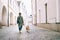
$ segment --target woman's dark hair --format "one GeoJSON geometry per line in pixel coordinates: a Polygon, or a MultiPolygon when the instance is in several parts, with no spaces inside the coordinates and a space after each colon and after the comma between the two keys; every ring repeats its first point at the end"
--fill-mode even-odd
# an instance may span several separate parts
{"type": "Polygon", "coordinates": [[[21,13],[18,14],[21,15],[21,13]]]}

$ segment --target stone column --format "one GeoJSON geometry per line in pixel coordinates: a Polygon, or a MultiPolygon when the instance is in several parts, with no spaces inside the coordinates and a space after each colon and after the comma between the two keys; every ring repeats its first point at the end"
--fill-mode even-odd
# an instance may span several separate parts
{"type": "Polygon", "coordinates": [[[60,21],[60,0],[56,0],[56,4],[57,12],[57,20],[56,20],[58,24],[60,21]]]}
{"type": "Polygon", "coordinates": [[[13,25],[13,21],[14,17],[13,19],[13,13],[10,13],[10,25],[13,25]]]}
{"type": "Polygon", "coordinates": [[[40,12],[40,3],[39,5],[40,1],[41,0],[36,0],[37,4],[37,10],[36,8],[37,12],[37,25],[40,25],[40,19],[41,21],[40,17],[41,19],[40,12]]]}
{"type": "Polygon", "coordinates": [[[36,25],[37,25],[37,9],[36,4],[36,0],[32,0],[32,7],[33,19],[33,24],[36,25]]]}

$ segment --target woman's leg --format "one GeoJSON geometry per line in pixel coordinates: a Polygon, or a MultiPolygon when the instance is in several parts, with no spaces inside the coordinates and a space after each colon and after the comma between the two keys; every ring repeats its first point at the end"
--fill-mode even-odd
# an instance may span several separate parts
{"type": "Polygon", "coordinates": [[[19,32],[21,33],[22,27],[21,25],[19,28],[19,32]]]}
{"type": "Polygon", "coordinates": [[[22,26],[20,26],[19,28],[20,32],[22,30],[22,26]]]}

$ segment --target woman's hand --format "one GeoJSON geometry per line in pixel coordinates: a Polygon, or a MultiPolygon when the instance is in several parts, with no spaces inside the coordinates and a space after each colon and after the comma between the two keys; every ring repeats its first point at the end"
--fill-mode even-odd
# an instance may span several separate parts
{"type": "Polygon", "coordinates": [[[21,24],[24,25],[24,24],[25,23],[21,24]]]}

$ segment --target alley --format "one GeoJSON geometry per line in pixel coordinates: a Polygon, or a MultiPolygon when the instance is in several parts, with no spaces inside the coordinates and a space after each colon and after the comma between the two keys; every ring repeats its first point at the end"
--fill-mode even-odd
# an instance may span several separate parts
{"type": "Polygon", "coordinates": [[[22,33],[19,33],[17,25],[12,26],[8,27],[3,28],[5,27],[2,28],[4,29],[0,29],[0,40],[60,40],[60,33],[49,30],[41,28],[39,28],[31,24],[28,26],[30,26],[30,30],[28,34],[26,31],[25,26],[23,26],[22,33]]]}
{"type": "MultiPolygon", "coordinates": [[[[60,40],[60,0],[0,0],[0,40],[60,40]],[[24,24],[22,29],[22,33],[19,33],[17,19],[19,18],[17,17],[19,17],[22,16],[23,20],[23,24],[24,24]],[[29,34],[26,30],[26,26],[29,25],[30,31],[29,29],[29,34]],[[18,14],[21,13],[21,15],[18,14]]],[[[20,21],[21,20],[18,21],[19,23],[20,21]]]]}

